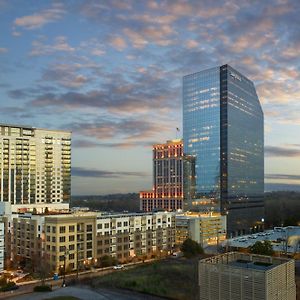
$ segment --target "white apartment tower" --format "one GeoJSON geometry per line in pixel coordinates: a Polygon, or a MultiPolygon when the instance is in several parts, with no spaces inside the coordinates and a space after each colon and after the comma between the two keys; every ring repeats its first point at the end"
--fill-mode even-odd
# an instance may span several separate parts
{"type": "Polygon", "coordinates": [[[0,124],[0,194],[2,207],[10,203],[13,211],[23,211],[35,209],[40,210],[53,208],[58,209],[68,208],[70,199],[71,177],[71,132],[56,130],[40,129],[32,127],[15,125],[0,124]]]}

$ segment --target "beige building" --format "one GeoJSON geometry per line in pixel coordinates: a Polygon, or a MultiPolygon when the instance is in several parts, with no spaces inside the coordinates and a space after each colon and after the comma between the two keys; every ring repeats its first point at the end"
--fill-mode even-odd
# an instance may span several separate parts
{"type": "MultiPolygon", "coordinates": [[[[50,211],[52,206],[60,209],[67,208],[70,200],[71,173],[71,133],[66,131],[42,129],[26,126],[0,124],[0,201],[12,204],[12,212],[25,212],[34,208],[39,211],[43,211],[47,206],[50,211]]],[[[6,211],[0,211],[1,215],[7,213],[6,211]]],[[[5,208],[1,206],[0,209],[5,208]]]]}
{"type": "Polygon", "coordinates": [[[296,300],[295,269],[295,264],[294,260],[282,258],[265,256],[235,252],[228,253],[205,259],[199,261],[199,272],[200,300],[292,300],[296,300]]]}
{"type": "Polygon", "coordinates": [[[183,243],[187,238],[189,238],[199,243],[204,248],[211,245],[217,245],[226,239],[226,216],[219,213],[191,213],[187,212],[187,213],[176,215],[176,244],[179,245],[183,243]]]}
{"type": "Polygon", "coordinates": [[[35,266],[37,261],[41,259],[48,264],[49,269],[57,272],[62,271],[66,266],[66,270],[71,270],[82,269],[86,266],[99,266],[100,258],[106,255],[116,258],[120,262],[130,261],[136,257],[144,258],[154,255],[161,255],[172,251],[175,243],[175,217],[173,213],[162,212],[154,213],[122,214],[104,214],[92,212],[78,212],[73,214],[39,215],[24,214],[13,217],[13,240],[12,259],[17,262],[30,262],[31,266],[35,266]]]}
{"type": "Polygon", "coordinates": [[[101,257],[102,255],[109,254],[121,261],[127,261],[140,256],[160,255],[163,251],[164,253],[172,251],[175,243],[175,214],[168,212],[158,212],[156,213],[119,214],[117,215],[101,215],[97,217],[97,258],[101,257]]]}
{"type": "Polygon", "coordinates": [[[39,216],[25,215],[20,218],[13,218],[13,228],[12,251],[11,256],[13,260],[24,266],[29,262],[32,264],[33,268],[39,263],[42,256],[43,227],[44,217],[39,216]]]}
{"type": "Polygon", "coordinates": [[[44,257],[49,263],[50,269],[58,271],[65,266],[67,270],[73,270],[80,266],[83,267],[88,260],[92,260],[96,258],[95,254],[96,218],[96,213],[80,213],[78,214],[67,214],[51,216],[46,216],[44,222],[44,257]]]}

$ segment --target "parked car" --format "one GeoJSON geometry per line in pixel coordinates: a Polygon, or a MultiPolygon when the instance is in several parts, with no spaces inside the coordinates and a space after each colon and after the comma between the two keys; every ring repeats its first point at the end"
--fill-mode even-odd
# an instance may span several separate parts
{"type": "Polygon", "coordinates": [[[122,265],[116,265],[112,268],[115,270],[125,269],[124,268],[124,266],[122,265]]]}
{"type": "Polygon", "coordinates": [[[184,256],[183,255],[183,253],[181,252],[174,252],[173,254],[172,252],[172,257],[177,258],[184,256]]]}

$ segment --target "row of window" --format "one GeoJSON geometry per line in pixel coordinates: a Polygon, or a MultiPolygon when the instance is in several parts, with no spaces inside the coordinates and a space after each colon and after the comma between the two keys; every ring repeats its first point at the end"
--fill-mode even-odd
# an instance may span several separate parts
{"type": "MultiPolygon", "coordinates": [[[[86,227],[86,232],[92,232],[93,230],[93,225],[91,224],[87,224],[86,227]]],[[[59,226],[59,233],[66,233],[66,226],[59,226]]],[[[75,225],[69,225],[68,227],[68,231],[71,232],[75,232],[75,225]]],[[[83,225],[77,224],[77,231],[83,231],[83,225]]],[[[51,226],[47,226],[46,230],[49,234],[51,231],[51,226]]],[[[56,226],[52,226],[52,233],[56,233],[56,226]]]]}

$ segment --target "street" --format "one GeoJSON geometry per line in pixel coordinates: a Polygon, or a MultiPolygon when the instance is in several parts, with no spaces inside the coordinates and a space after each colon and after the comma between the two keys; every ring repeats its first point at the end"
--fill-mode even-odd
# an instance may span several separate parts
{"type": "MultiPolygon", "coordinates": [[[[19,288],[17,290],[6,292],[0,292],[0,299],[8,299],[6,298],[15,299],[13,298],[19,299],[17,296],[25,294],[31,294],[27,296],[30,298],[23,298],[26,299],[34,299],[29,297],[34,296],[33,290],[34,286],[41,285],[41,280],[34,280],[36,281],[18,283],[19,288]]],[[[119,272],[122,270],[114,270],[113,267],[108,267],[106,268],[95,269],[90,271],[86,271],[79,273],[79,279],[91,278],[105,275],[114,272],[119,272]]],[[[49,279],[45,280],[46,284],[50,285],[54,288],[61,287],[62,283],[62,278],[57,280],[49,279]]],[[[142,263],[140,260],[139,262],[135,263],[131,263],[124,265],[126,269],[133,268],[142,263]]],[[[66,277],[66,283],[76,279],[76,274],[67,274],[66,277]]],[[[143,263],[149,263],[153,260],[148,260],[143,263]]],[[[37,295],[42,295],[38,293],[37,295]]],[[[40,297],[36,299],[41,299],[40,297]]],[[[98,299],[103,299],[102,297],[98,299]]],[[[51,293],[51,295],[53,294],[55,293],[51,293]]]]}
{"type": "Polygon", "coordinates": [[[99,289],[95,290],[91,290],[90,288],[83,286],[71,286],[73,287],[58,288],[51,292],[47,293],[32,293],[18,296],[10,298],[12,300],[37,300],[48,299],[53,297],[64,296],[71,296],[76,297],[82,300],[91,300],[89,299],[98,300],[155,300],[159,300],[163,298],[146,295],[128,291],[118,290],[99,289]]]}

